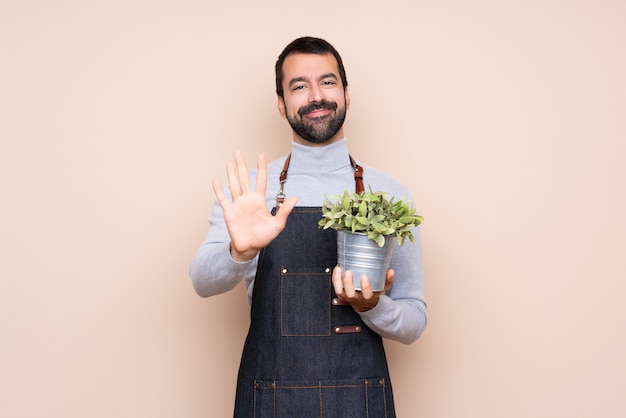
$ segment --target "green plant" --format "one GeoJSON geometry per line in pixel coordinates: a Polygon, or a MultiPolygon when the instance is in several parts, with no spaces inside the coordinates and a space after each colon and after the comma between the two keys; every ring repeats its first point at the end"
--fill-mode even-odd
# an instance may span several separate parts
{"type": "Polygon", "coordinates": [[[347,230],[366,234],[368,238],[376,242],[381,247],[385,244],[385,236],[395,235],[400,246],[404,245],[404,241],[407,237],[412,243],[416,240],[410,230],[423,222],[423,217],[415,214],[415,209],[404,199],[394,201],[394,197],[387,199],[388,193],[379,191],[373,192],[370,187],[369,191],[358,193],[350,193],[346,190],[342,196],[333,195],[329,198],[325,198],[322,207],[322,218],[318,223],[319,227],[325,229],[347,230]]]}

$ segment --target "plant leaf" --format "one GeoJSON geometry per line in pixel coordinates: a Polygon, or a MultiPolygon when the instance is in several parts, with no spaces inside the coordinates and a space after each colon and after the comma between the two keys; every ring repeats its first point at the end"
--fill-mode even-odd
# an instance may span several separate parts
{"type": "Polygon", "coordinates": [[[383,235],[378,233],[374,239],[374,240],[378,245],[379,247],[383,247],[385,242],[385,239],[383,235]]]}

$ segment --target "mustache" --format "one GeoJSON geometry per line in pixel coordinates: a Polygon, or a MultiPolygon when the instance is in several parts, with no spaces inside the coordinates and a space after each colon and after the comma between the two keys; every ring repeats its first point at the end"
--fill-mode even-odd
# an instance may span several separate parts
{"type": "Polygon", "coordinates": [[[298,111],[299,116],[304,116],[304,115],[317,110],[329,110],[333,111],[337,109],[338,105],[334,102],[322,101],[320,102],[314,103],[301,107],[298,111]]]}

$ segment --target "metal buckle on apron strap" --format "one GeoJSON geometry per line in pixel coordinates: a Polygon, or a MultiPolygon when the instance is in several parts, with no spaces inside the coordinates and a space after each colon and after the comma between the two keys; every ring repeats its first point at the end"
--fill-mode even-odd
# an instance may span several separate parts
{"type": "Polygon", "coordinates": [[[284,185],[287,180],[287,172],[289,165],[291,154],[289,154],[286,159],[284,167],[280,174],[279,180],[280,182],[280,188],[279,192],[276,197],[276,208],[277,212],[280,207],[281,207],[285,200],[286,196],[284,193],[284,185]]]}
{"type": "Polygon", "coordinates": [[[354,170],[355,184],[355,189],[357,193],[365,192],[364,191],[363,178],[363,168],[359,165],[356,162],[349,154],[350,161],[352,166],[354,170]]]}

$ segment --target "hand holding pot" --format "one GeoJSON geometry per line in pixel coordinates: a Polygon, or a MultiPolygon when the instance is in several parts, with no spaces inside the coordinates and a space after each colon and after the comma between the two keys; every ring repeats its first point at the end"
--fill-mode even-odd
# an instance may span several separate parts
{"type": "Polygon", "coordinates": [[[374,308],[378,303],[380,296],[386,292],[394,281],[394,269],[388,269],[384,289],[378,292],[373,292],[370,285],[369,280],[365,274],[361,278],[361,285],[362,289],[360,291],[355,289],[352,272],[348,270],[343,274],[342,270],[338,265],[333,269],[332,282],[335,292],[339,298],[348,302],[358,312],[363,312],[374,308]]]}

